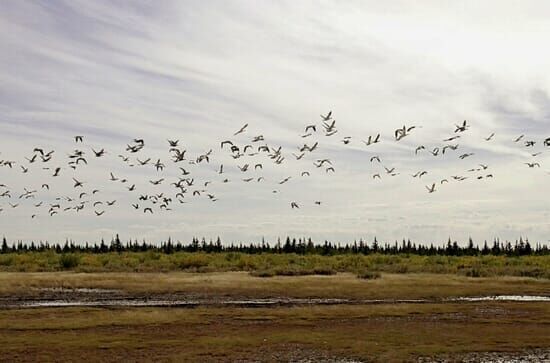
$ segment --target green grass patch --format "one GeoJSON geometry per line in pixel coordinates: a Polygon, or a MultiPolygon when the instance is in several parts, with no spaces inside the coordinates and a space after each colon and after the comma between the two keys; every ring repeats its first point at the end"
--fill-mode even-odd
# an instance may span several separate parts
{"type": "Polygon", "coordinates": [[[139,252],[113,252],[100,254],[86,253],[58,253],[49,251],[45,252],[10,253],[0,255],[0,271],[13,272],[43,272],[64,271],[87,272],[175,272],[179,271],[208,273],[213,272],[240,271],[249,272],[256,276],[282,276],[331,275],[341,271],[355,274],[359,271],[402,274],[413,273],[451,274],[472,277],[513,276],[546,279],[550,278],[550,256],[525,256],[517,257],[495,256],[423,256],[406,254],[396,255],[371,254],[367,255],[355,254],[344,254],[331,256],[265,253],[261,254],[250,254],[230,252],[211,253],[199,252],[179,252],[168,254],[155,251],[139,252]]]}

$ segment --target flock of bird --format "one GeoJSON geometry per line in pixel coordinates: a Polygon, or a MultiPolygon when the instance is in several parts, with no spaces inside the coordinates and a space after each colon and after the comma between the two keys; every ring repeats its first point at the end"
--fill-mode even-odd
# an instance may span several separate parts
{"type": "MultiPolygon", "coordinates": [[[[319,123],[305,125],[303,134],[299,135],[304,141],[302,146],[288,152],[280,146],[275,147],[268,144],[263,135],[248,136],[248,124],[243,125],[229,139],[219,142],[219,152],[229,155],[236,165],[216,165],[216,176],[205,180],[199,180],[191,170],[197,166],[215,163],[213,148],[192,157],[178,140],[167,140],[168,160],[146,156],[146,142],[140,138],[133,139],[117,157],[127,167],[153,167],[156,176],[148,180],[149,188],[141,190],[129,177],[117,176],[113,171],[106,173],[105,181],[120,184],[122,190],[132,194],[131,208],[147,214],[172,210],[174,203],[185,204],[196,198],[205,198],[215,203],[219,198],[209,187],[215,184],[263,182],[267,177],[256,174],[263,170],[266,161],[278,167],[284,166],[290,158],[304,166],[298,175],[289,175],[273,183],[283,185],[298,177],[309,177],[315,169],[327,174],[336,172],[332,159],[317,156],[317,151],[320,147],[322,137],[337,137],[336,121],[331,112],[321,114],[319,123]],[[167,166],[164,162],[176,164],[180,174],[173,180],[167,181],[168,176],[162,174],[167,166]],[[230,180],[226,168],[235,168],[242,177],[230,180]],[[169,183],[171,192],[160,192],[154,188],[169,183]]],[[[0,213],[19,207],[25,201],[30,200],[34,209],[30,215],[32,219],[42,215],[53,217],[63,212],[79,212],[88,207],[92,208],[97,217],[104,215],[109,208],[117,205],[117,199],[105,200],[100,186],[93,187],[78,174],[80,168],[86,168],[90,160],[104,157],[109,153],[104,148],[98,149],[85,145],[85,137],[77,134],[74,138],[75,149],[65,157],[57,159],[55,150],[46,150],[41,147],[35,147],[30,155],[20,162],[0,158],[0,169],[30,175],[34,168],[43,169],[49,176],[50,180],[43,181],[34,187],[25,186],[20,192],[0,181],[0,213]],[[50,185],[60,178],[71,179],[72,191],[53,196],[48,200],[40,199],[41,192],[50,192],[50,185]]],[[[460,148],[459,140],[471,127],[466,120],[449,130],[451,135],[443,140],[441,146],[431,147],[419,145],[410,150],[412,154],[427,153],[435,157],[446,155],[460,148]]],[[[482,163],[460,175],[452,175],[424,186],[429,194],[436,192],[440,186],[451,181],[460,182],[470,178],[485,179],[495,177],[487,165],[482,163]]],[[[380,171],[372,174],[372,180],[401,175],[395,168],[384,165],[379,155],[371,155],[369,163],[380,165],[380,171]]],[[[404,125],[395,131],[391,138],[397,143],[415,133],[422,126],[404,125]]],[[[525,140],[525,134],[509,141],[529,150],[537,144],[537,140],[525,140]]],[[[380,133],[358,140],[368,148],[382,142],[380,133]]],[[[420,179],[430,174],[429,170],[418,170],[410,177],[420,179]]],[[[458,152],[458,159],[472,158],[474,152],[458,152]]],[[[540,168],[540,163],[532,160],[525,162],[527,168],[540,168]]],[[[340,140],[345,146],[355,142],[351,136],[345,136],[340,140]]],[[[294,200],[288,201],[291,209],[300,209],[300,202],[294,200]]],[[[550,137],[539,142],[545,147],[550,147],[550,137]]],[[[483,139],[489,143],[495,138],[494,132],[483,139]]],[[[542,153],[540,152],[530,152],[533,159],[542,153]]],[[[322,202],[316,199],[313,204],[319,206],[322,202]]],[[[272,193],[280,193],[276,188],[272,193]]]]}

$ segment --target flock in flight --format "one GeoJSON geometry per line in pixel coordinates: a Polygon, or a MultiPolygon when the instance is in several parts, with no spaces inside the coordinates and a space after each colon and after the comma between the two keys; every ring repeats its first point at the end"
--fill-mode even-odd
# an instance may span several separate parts
{"type": "MultiPolygon", "coordinates": [[[[191,157],[177,139],[167,139],[168,159],[147,157],[145,140],[140,138],[133,139],[117,157],[127,168],[152,167],[156,175],[148,181],[149,188],[138,188],[129,176],[124,177],[111,172],[106,173],[105,181],[119,184],[121,190],[132,194],[133,201],[129,207],[146,214],[172,210],[174,203],[182,204],[190,202],[195,198],[204,198],[215,203],[219,197],[208,188],[213,184],[264,182],[267,176],[260,175],[267,161],[278,167],[284,167],[289,158],[303,166],[302,170],[296,175],[289,175],[273,183],[280,185],[292,182],[293,178],[310,177],[315,170],[328,175],[336,171],[332,159],[316,156],[324,137],[337,137],[336,121],[331,111],[321,116],[318,123],[305,125],[303,134],[299,135],[304,141],[302,146],[288,152],[280,146],[275,147],[267,143],[263,135],[248,135],[248,124],[243,125],[228,139],[219,143],[219,152],[228,154],[236,165],[216,165],[216,175],[208,180],[199,180],[192,168],[216,163],[213,149],[191,157]],[[179,168],[178,176],[173,180],[162,174],[166,167],[166,163],[174,163],[179,168]],[[226,168],[236,168],[241,177],[236,180],[228,176],[226,168]],[[154,191],[156,187],[167,184],[171,187],[171,193],[154,191]]],[[[58,158],[55,151],[37,147],[20,162],[0,158],[0,169],[32,175],[35,168],[45,170],[49,178],[32,187],[24,186],[22,192],[0,181],[0,214],[30,203],[33,210],[29,217],[34,218],[43,215],[52,217],[61,213],[78,212],[90,207],[99,218],[117,204],[117,199],[107,200],[103,198],[101,186],[93,187],[77,173],[82,168],[86,168],[91,158],[102,158],[109,153],[104,148],[98,149],[85,145],[85,135],[75,135],[74,139],[75,149],[65,157],[58,158]],[[72,190],[49,198],[39,198],[60,178],[68,178],[72,183],[72,190]]],[[[470,129],[470,124],[465,120],[448,131],[452,135],[442,140],[443,144],[434,148],[423,145],[417,146],[410,150],[415,156],[425,152],[437,158],[456,151],[460,148],[459,139],[470,129]]],[[[481,163],[459,175],[455,175],[424,185],[428,193],[435,193],[440,186],[450,181],[460,182],[470,178],[485,179],[494,177],[488,165],[481,163]]],[[[397,168],[384,165],[379,155],[372,155],[369,159],[370,163],[380,166],[380,171],[371,175],[373,180],[401,175],[397,168]]],[[[394,131],[391,142],[399,142],[413,134],[421,127],[413,125],[404,125],[394,131]]],[[[538,141],[525,139],[525,134],[510,141],[523,148],[534,148],[538,141]]],[[[380,133],[357,140],[368,148],[382,142],[380,133]]],[[[420,179],[430,176],[429,170],[419,170],[409,176],[420,179]]],[[[463,159],[471,158],[475,152],[457,152],[456,158],[463,159]]],[[[524,163],[529,168],[540,168],[540,162],[532,160],[524,163]]],[[[357,142],[350,136],[344,136],[340,141],[345,145],[357,142]]],[[[301,203],[294,200],[288,202],[291,209],[299,209],[301,203]]],[[[482,139],[489,143],[495,138],[495,132],[482,139]]],[[[545,147],[550,147],[550,137],[539,142],[545,147]]],[[[529,152],[534,159],[543,151],[529,152]]],[[[317,199],[313,204],[319,206],[323,203],[317,199]]],[[[280,193],[276,188],[272,193],[280,193]]]]}

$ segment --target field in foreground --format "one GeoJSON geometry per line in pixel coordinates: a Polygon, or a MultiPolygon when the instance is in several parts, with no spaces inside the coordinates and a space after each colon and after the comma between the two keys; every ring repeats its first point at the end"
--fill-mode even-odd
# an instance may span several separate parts
{"type": "Polygon", "coordinates": [[[205,306],[198,305],[193,308],[169,307],[123,307],[0,308],[0,357],[5,361],[75,361],[84,358],[88,361],[309,361],[417,361],[422,358],[474,359],[499,354],[509,357],[522,356],[545,357],[550,350],[550,302],[465,302],[448,299],[455,297],[501,295],[549,295],[550,280],[512,277],[478,278],[439,274],[382,274],[381,278],[373,280],[358,279],[355,275],[346,273],[329,276],[301,276],[260,278],[241,272],[211,273],[56,273],[0,273],[0,299],[33,301],[49,297],[66,298],[73,292],[86,288],[100,299],[111,292],[118,298],[199,298],[208,300],[270,298],[297,298],[350,299],[346,303],[335,305],[314,304],[265,307],[205,306]],[[400,299],[422,299],[423,302],[394,302],[400,299]],[[366,303],[360,299],[384,299],[377,303],[366,303]]]}

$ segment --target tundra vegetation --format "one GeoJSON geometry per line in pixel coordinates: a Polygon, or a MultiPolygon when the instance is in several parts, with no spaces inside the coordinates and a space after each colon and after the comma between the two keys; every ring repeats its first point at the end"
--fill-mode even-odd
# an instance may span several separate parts
{"type": "Polygon", "coordinates": [[[456,274],[471,277],[512,276],[543,278],[550,278],[550,252],[547,246],[538,244],[534,247],[522,239],[513,244],[509,242],[503,243],[495,240],[490,248],[486,242],[482,248],[476,247],[471,239],[464,248],[450,241],[441,247],[419,245],[404,241],[400,244],[380,244],[376,240],[370,245],[361,241],[351,244],[339,245],[331,243],[315,244],[309,240],[287,238],[285,243],[278,242],[274,247],[264,242],[259,244],[223,246],[219,239],[215,242],[195,239],[187,245],[169,240],[156,245],[129,241],[124,245],[117,236],[109,243],[78,245],[67,242],[62,246],[58,244],[26,244],[20,243],[9,246],[5,239],[0,250],[0,271],[39,272],[64,271],[87,272],[164,272],[173,271],[204,272],[245,271],[259,277],[312,275],[329,275],[345,272],[353,273],[362,278],[377,278],[376,273],[421,273],[456,274]]]}
{"type": "Polygon", "coordinates": [[[531,246],[520,240],[517,244],[497,243],[490,248],[460,247],[452,243],[437,248],[405,243],[397,245],[356,244],[339,246],[330,243],[315,245],[302,240],[270,246],[266,244],[227,246],[195,240],[189,246],[166,241],[157,246],[133,243],[123,244],[116,237],[112,242],[83,246],[67,243],[63,245],[27,244],[4,245],[0,252],[0,354],[5,361],[72,361],[77,356],[99,361],[279,361],[415,361],[421,359],[468,359],[481,360],[496,354],[507,359],[541,360],[549,354],[550,303],[543,301],[465,301],[456,298],[503,295],[547,296],[550,289],[550,255],[545,247],[531,246]],[[59,301],[83,298],[92,299],[193,300],[222,302],[208,306],[176,307],[81,306],[24,308],[20,305],[10,306],[9,302],[42,302],[46,297],[59,301]],[[312,304],[276,304],[270,307],[222,305],[224,301],[253,301],[267,299],[320,301],[312,304]]]}

